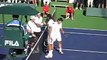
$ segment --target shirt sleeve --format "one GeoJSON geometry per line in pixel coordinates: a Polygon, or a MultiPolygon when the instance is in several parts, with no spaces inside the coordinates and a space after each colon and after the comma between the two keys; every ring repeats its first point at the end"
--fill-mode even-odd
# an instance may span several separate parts
{"type": "Polygon", "coordinates": [[[49,19],[48,26],[51,27],[53,25],[54,21],[50,20],[49,19]]]}
{"type": "Polygon", "coordinates": [[[62,28],[62,24],[63,23],[59,24],[59,28],[62,28]]]}
{"type": "Polygon", "coordinates": [[[38,17],[36,21],[35,19],[35,23],[42,25],[43,25],[42,20],[43,22],[43,18],[41,16],[38,20],[38,17]]]}

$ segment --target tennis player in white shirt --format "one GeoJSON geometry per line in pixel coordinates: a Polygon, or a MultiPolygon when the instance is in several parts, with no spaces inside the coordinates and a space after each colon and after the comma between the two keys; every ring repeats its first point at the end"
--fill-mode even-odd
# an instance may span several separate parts
{"type": "Polygon", "coordinates": [[[62,49],[62,43],[61,32],[64,33],[63,29],[62,28],[62,23],[63,19],[61,18],[60,18],[55,22],[54,23],[51,19],[48,23],[49,30],[48,41],[48,48],[49,46],[48,50],[49,48],[49,53],[44,57],[47,58],[52,58],[53,56],[53,51],[54,43],[57,39],[58,43],[59,51],[60,54],[63,54],[62,49]]]}

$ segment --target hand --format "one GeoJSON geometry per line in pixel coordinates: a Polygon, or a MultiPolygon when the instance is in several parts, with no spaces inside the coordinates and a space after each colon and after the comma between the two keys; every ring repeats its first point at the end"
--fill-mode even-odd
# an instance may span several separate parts
{"type": "Polygon", "coordinates": [[[65,32],[62,30],[61,32],[64,34],[65,32]]]}
{"type": "Polygon", "coordinates": [[[36,37],[36,35],[34,34],[32,34],[32,37],[36,37]]]}
{"type": "Polygon", "coordinates": [[[43,22],[43,25],[46,25],[46,22],[43,22]]]}
{"type": "Polygon", "coordinates": [[[36,23],[37,27],[41,27],[41,24],[37,24],[36,23]]]}

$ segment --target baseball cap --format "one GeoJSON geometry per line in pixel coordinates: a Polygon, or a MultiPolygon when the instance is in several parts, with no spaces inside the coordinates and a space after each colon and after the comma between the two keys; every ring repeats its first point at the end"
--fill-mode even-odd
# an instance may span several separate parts
{"type": "Polygon", "coordinates": [[[30,19],[35,19],[35,16],[30,16],[30,19]]]}
{"type": "Polygon", "coordinates": [[[42,14],[40,13],[36,14],[38,15],[42,14]]]}

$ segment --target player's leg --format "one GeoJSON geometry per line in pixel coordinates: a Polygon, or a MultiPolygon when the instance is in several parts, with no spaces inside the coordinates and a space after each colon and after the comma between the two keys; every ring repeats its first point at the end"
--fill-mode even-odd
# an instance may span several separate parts
{"type": "Polygon", "coordinates": [[[58,45],[59,49],[58,49],[60,54],[63,54],[62,47],[62,42],[61,35],[60,33],[57,37],[58,45]]]}
{"type": "Polygon", "coordinates": [[[72,21],[74,16],[72,12],[69,12],[69,17],[72,21]]]}
{"type": "Polygon", "coordinates": [[[90,0],[87,1],[88,7],[90,6],[90,0]]]}
{"type": "Polygon", "coordinates": [[[53,53],[54,41],[56,39],[51,40],[48,36],[48,51],[49,51],[47,55],[46,54],[45,58],[52,58],[53,57],[53,53]]]}
{"type": "Polygon", "coordinates": [[[53,50],[54,44],[52,43],[50,44],[49,45],[49,54],[53,54],[53,50]]]}
{"type": "Polygon", "coordinates": [[[12,0],[12,3],[14,3],[14,0],[12,0]]]}
{"type": "Polygon", "coordinates": [[[73,19],[74,21],[74,14],[72,13],[70,13],[72,21],[73,19]]]}
{"type": "Polygon", "coordinates": [[[48,47],[49,52],[48,53],[45,57],[46,58],[52,58],[53,56],[53,44],[49,44],[48,47]]]}
{"type": "Polygon", "coordinates": [[[69,18],[73,17],[72,16],[72,13],[70,11],[69,13],[69,18]]]}
{"type": "Polygon", "coordinates": [[[98,0],[98,8],[102,7],[101,6],[101,0],[98,0]]]}
{"type": "Polygon", "coordinates": [[[58,41],[59,53],[62,54],[63,54],[62,47],[62,41],[58,41]]]}
{"type": "Polygon", "coordinates": [[[79,5],[79,0],[76,1],[76,5],[75,9],[77,10],[79,5]]]}
{"type": "Polygon", "coordinates": [[[17,1],[19,0],[15,0],[15,3],[19,2],[17,1]]]}
{"type": "Polygon", "coordinates": [[[104,2],[106,1],[102,0],[102,8],[104,8],[104,2]]]}
{"type": "Polygon", "coordinates": [[[80,8],[79,8],[81,11],[84,6],[84,0],[80,0],[80,8]]]}
{"type": "Polygon", "coordinates": [[[92,9],[93,5],[93,0],[90,0],[91,3],[90,4],[92,9]]]}

